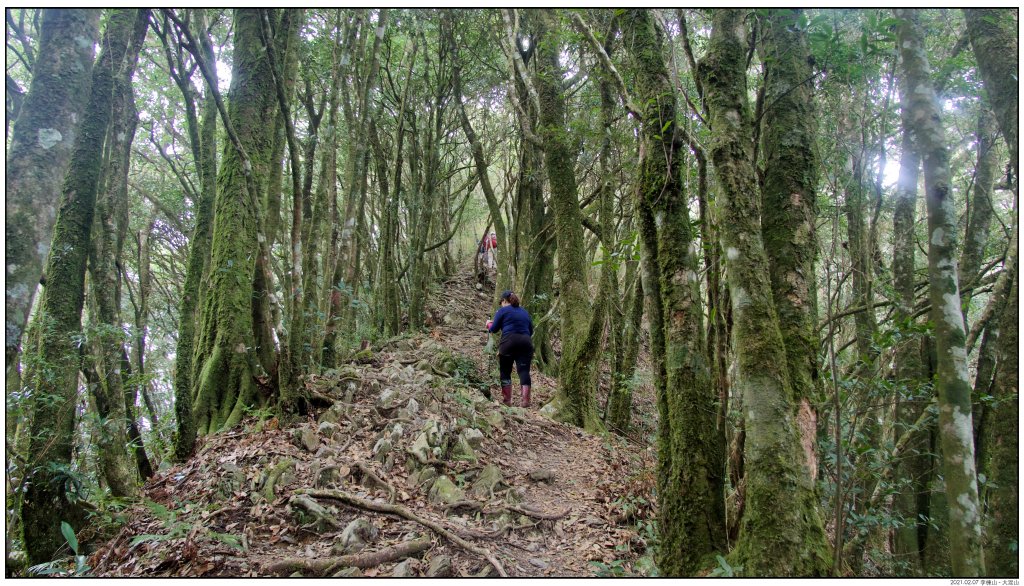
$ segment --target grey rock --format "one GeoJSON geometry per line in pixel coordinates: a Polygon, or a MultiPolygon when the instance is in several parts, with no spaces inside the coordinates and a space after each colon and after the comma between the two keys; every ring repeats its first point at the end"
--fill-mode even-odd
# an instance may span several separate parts
{"type": "Polygon", "coordinates": [[[492,464],[488,464],[480,472],[477,478],[470,489],[470,493],[474,496],[481,498],[492,498],[495,490],[503,481],[503,476],[500,468],[492,464]]]}
{"type": "Polygon", "coordinates": [[[443,555],[439,555],[432,559],[426,572],[426,577],[450,577],[453,575],[452,568],[452,561],[450,557],[443,555]]]}
{"type": "Polygon", "coordinates": [[[416,476],[416,486],[425,490],[428,491],[432,488],[434,481],[437,479],[438,475],[434,468],[428,466],[420,470],[416,476]]]}
{"type": "Polygon", "coordinates": [[[530,472],[528,476],[530,479],[539,482],[544,482],[550,484],[555,481],[555,474],[553,470],[547,469],[541,469],[530,472]]]}
{"type": "Polygon", "coordinates": [[[332,577],[363,577],[362,571],[358,568],[353,567],[349,567],[341,570],[332,575],[332,577]]]}
{"type": "Polygon", "coordinates": [[[452,456],[457,460],[461,460],[475,463],[478,459],[474,449],[470,446],[465,437],[460,436],[452,452],[452,456]]]}
{"type": "Polygon", "coordinates": [[[380,394],[376,403],[379,408],[384,409],[392,409],[398,406],[400,397],[397,391],[390,388],[386,388],[380,394]]]}
{"type": "Polygon", "coordinates": [[[476,449],[480,447],[483,441],[484,437],[483,433],[479,430],[474,428],[468,428],[461,433],[462,437],[472,449],[476,449]]]}
{"type": "Polygon", "coordinates": [[[392,443],[395,444],[400,441],[404,434],[404,428],[401,423],[396,422],[392,425],[389,433],[389,437],[392,443]]]}
{"type": "Polygon", "coordinates": [[[383,462],[393,447],[390,439],[386,438],[380,438],[375,445],[373,449],[374,458],[379,461],[383,462]]]}
{"type": "Polygon", "coordinates": [[[332,438],[340,431],[340,427],[336,423],[328,421],[321,421],[317,428],[317,432],[322,435],[328,438],[332,438]]]}
{"type": "Polygon", "coordinates": [[[433,484],[429,492],[428,499],[435,504],[451,504],[465,499],[464,492],[460,489],[446,476],[440,476],[433,484]]]}
{"type": "Polygon", "coordinates": [[[426,464],[430,457],[431,451],[426,432],[421,432],[414,441],[410,449],[410,453],[421,463],[426,464]]]}
{"type": "Polygon", "coordinates": [[[396,565],[392,572],[392,577],[413,577],[417,575],[415,569],[419,561],[412,558],[409,558],[396,565]]]}
{"type": "Polygon", "coordinates": [[[532,565],[540,569],[546,569],[550,564],[538,558],[531,558],[527,561],[532,565]]]}
{"type": "Polygon", "coordinates": [[[304,425],[293,430],[293,441],[299,446],[312,453],[316,452],[319,445],[319,438],[314,430],[310,426],[304,425]]]}
{"type": "Polygon", "coordinates": [[[366,518],[361,517],[354,520],[347,525],[339,537],[332,548],[333,555],[346,555],[360,551],[378,539],[379,533],[378,529],[366,518]]]}

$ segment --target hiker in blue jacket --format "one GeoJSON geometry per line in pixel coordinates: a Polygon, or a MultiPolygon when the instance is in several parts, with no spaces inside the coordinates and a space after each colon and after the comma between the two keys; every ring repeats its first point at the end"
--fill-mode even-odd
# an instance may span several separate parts
{"type": "Polygon", "coordinates": [[[489,332],[494,333],[500,330],[502,334],[500,339],[498,351],[499,357],[499,371],[504,405],[511,405],[512,387],[511,375],[513,362],[516,367],[522,389],[521,398],[523,408],[529,406],[531,385],[530,368],[534,350],[532,339],[534,327],[529,313],[521,307],[519,298],[509,289],[501,294],[501,306],[495,314],[492,320],[488,320],[486,327],[489,332]]]}

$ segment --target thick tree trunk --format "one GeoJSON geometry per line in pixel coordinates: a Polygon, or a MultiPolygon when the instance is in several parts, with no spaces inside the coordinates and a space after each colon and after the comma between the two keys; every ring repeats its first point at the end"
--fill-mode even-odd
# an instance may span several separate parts
{"type": "Polygon", "coordinates": [[[71,159],[90,87],[95,45],[97,41],[100,9],[45,9],[42,15],[39,54],[46,56],[35,63],[31,84],[14,126],[6,163],[5,292],[5,351],[7,368],[17,368],[17,355],[30,310],[49,250],[61,186],[71,159]]]}
{"type": "Polygon", "coordinates": [[[1018,98],[1019,85],[1017,23],[1017,15],[1006,9],[964,9],[968,32],[990,103],[1010,151],[1012,168],[1017,172],[1018,166],[1018,128],[1019,123],[1018,98]]]}
{"type": "Polygon", "coordinates": [[[822,575],[830,570],[829,553],[812,483],[794,421],[795,408],[783,340],[772,297],[768,259],[763,245],[757,182],[753,162],[751,121],[747,106],[745,68],[747,34],[742,11],[722,8],[714,13],[711,40],[706,58],[699,67],[711,116],[712,137],[711,152],[721,190],[722,245],[725,250],[733,312],[738,364],[737,386],[742,390],[746,436],[744,456],[747,482],[745,510],[733,561],[748,575],[822,575]]]}
{"type": "Polygon", "coordinates": [[[914,138],[922,156],[925,178],[929,241],[929,287],[938,359],[936,386],[939,398],[939,430],[942,447],[942,466],[950,518],[950,537],[953,573],[959,576],[977,576],[985,573],[981,547],[981,518],[974,458],[973,431],[963,315],[961,310],[956,259],[956,219],[951,190],[948,152],[945,143],[940,108],[929,77],[930,73],[916,11],[900,9],[895,12],[901,20],[899,28],[899,46],[908,87],[914,88],[907,103],[901,106],[908,110],[914,138]]]}
{"type": "Polygon", "coordinates": [[[817,133],[817,122],[813,98],[812,74],[805,33],[797,25],[800,10],[772,10],[764,21],[762,54],[765,65],[765,102],[769,104],[764,113],[763,150],[765,162],[762,227],[764,242],[769,261],[773,296],[786,351],[794,403],[807,465],[813,480],[817,473],[816,437],[817,415],[814,406],[818,382],[817,302],[815,263],[818,245],[816,237],[818,160],[814,146],[817,133]]]}
{"type": "Polygon", "coordinates": [[[238,143],[226,146],[218,179],[218,191],[215,205],[210,266],[210,291],[200,313],[201,328],[193,359],[199,375],[192,381],[196,389],[194,407],[198,432],[206,434],[229,428],[239,421],[247,407],[265,403],[266,398],[258,396],[255,377],[260,374],[256,352],[253,346],[253,280],[256,269],[256,256],[264,239],[260,195],[264,192],[270,165],[269,156],[272,144],[271,130],[264,121],[272,119],[275,104],[273,83],[266,54],[260,39],[260,16],[256,10],[238,9],[234,13],[235,30],[232,81],[229,98],[227,123],[238,143]]]}
{"type": "Polygon", "coordinates": [[[991,470],[990,483],[986,489],[988,518],[986,529],[985,551],[988,574],[995,576],[1019,576],[1019,570],[1019,480],[1019,309],[1018,276],[1015,271],[1001,324],[998,345],[998,370],[994,385],[995,403],[987,426],[991,457],[989,469],[991,470]]]}
{"type": "Polygon", "coordinates": [[[604,323],[604,311],[594,311],[588,286],[588,265],[584,247],[583,228],[569,134],[565,124],[565,102],[561,86],[563,75],[559,62],[559,24],[556,14],[549,9],[537,14],[537,73],[535,80],[540,100],[540,124],[537,130],[544,144],[545,165],[549,182],[558,250],[556,273],[559,283],[562,352],[557,393],[552,405],[557,419],[591,430],[601,429],[602,423],[597,415],[595,395],[596,364],[600,356],[600,340],[604,323]]]}
{"type": "MultiPolygon", "coordinates": [[[[993,215],[993,185],[998,171],[995,145],[996,139],[996,124],[992,113],[982,105],[979,115],[977,134],[977,162],[975,168],[972,197],[968,206],[968,216],[963,248],[959,263],[960,277],[965,286],[969,286],[982,276],[980,272],[985,256],[985,249],[988,242],[993,215]]],[[[965,312],[968,308],[971,296],[970,292],[964,291],[962,302],[965,312]]],[[[969,323],[964,326],[969,330],[969,323]]]]}
{"type": "Polygon", "coordinates": [[[114,77],[121,66],[136,19],[136,10],[118,10],[113,12],[107,24],[100,57],[94,69],[89,102],[75,144],[54,226],[54,233],[46,268],[48,286],[43,289],[39,317],[40,339],[33,366],[24,377],[35,393],[36,403],[30,435],[30,455],[33,467],[38,467],[29,484],[23,506],[25,541],[30,563],[36,564],[48,561],[65,542],[59,531],[62,519],[77,529],[82,518],[78,507],[71,505],[56,471],[71,464],[80,357],[75,338],[81,327],[81,315],[84,299],[84,281],[96,198],[102,163],[103,144],[111,113],[109,101],[114,77]]]}
{"type": "Polygon", "coordinates": [[[654,21],[648,10],[630,10],[623,18],[624,37],[635,68],[636,100],[642,105],[639,175],[636,200],[640,216],[643,250],[644,289],[652,309],[650,322],[652,345],[665,345],[651,351],[655,364],[659,427],[659,469],[658,478],[660,547],[657,563],[663,575],[691,575],[713,564],[713,555],[726,547],[724,499],[725,450],[716,431],[715,394],[705,353],[704,331],[697,265],[696,234],[692,232],[681,176],[682,159],[680,134],[676,129],[676,103],[654,21]]]}

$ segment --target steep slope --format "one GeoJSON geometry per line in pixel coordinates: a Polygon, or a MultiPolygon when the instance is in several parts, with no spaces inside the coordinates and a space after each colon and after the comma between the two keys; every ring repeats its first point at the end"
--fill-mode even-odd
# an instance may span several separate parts
{"type": "Polygon", "coordinates": [[[145,487],[145,503],[131,508],[119,533],[89,557],[94,573],[101,576],[263,576],[267,575],[460,576],[591,576],[597,573],[640,573],[636,563],[648,539],[654,451],[616,439],[593,436],[542,417],[536,408],[553,393],[555,381],[535,373],[535,405],[530,409],[504,407],[484,396],[497,375],[493,358],[485,354],[482,326],[490,309],[486,296],[477,292],[469,271],[446,283],[429,310],[434,325],[428,334],[397,339],[357,354],[349,364],[306,382],[322,409],[314,419],[283,429],[276,419],[249,418],[236,430],[208,437],[192,460],[160,474],[145,487]]]}

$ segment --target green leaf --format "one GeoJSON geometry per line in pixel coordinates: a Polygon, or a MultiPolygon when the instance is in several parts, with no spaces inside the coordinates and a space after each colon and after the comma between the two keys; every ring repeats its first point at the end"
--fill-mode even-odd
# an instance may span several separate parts
{"type": "Polygon", "coordinates": [[[78,542],[73,529],[67,522],[61,521],[61,534],[64,536],[73,552],[78,553],[78,542]]]}

